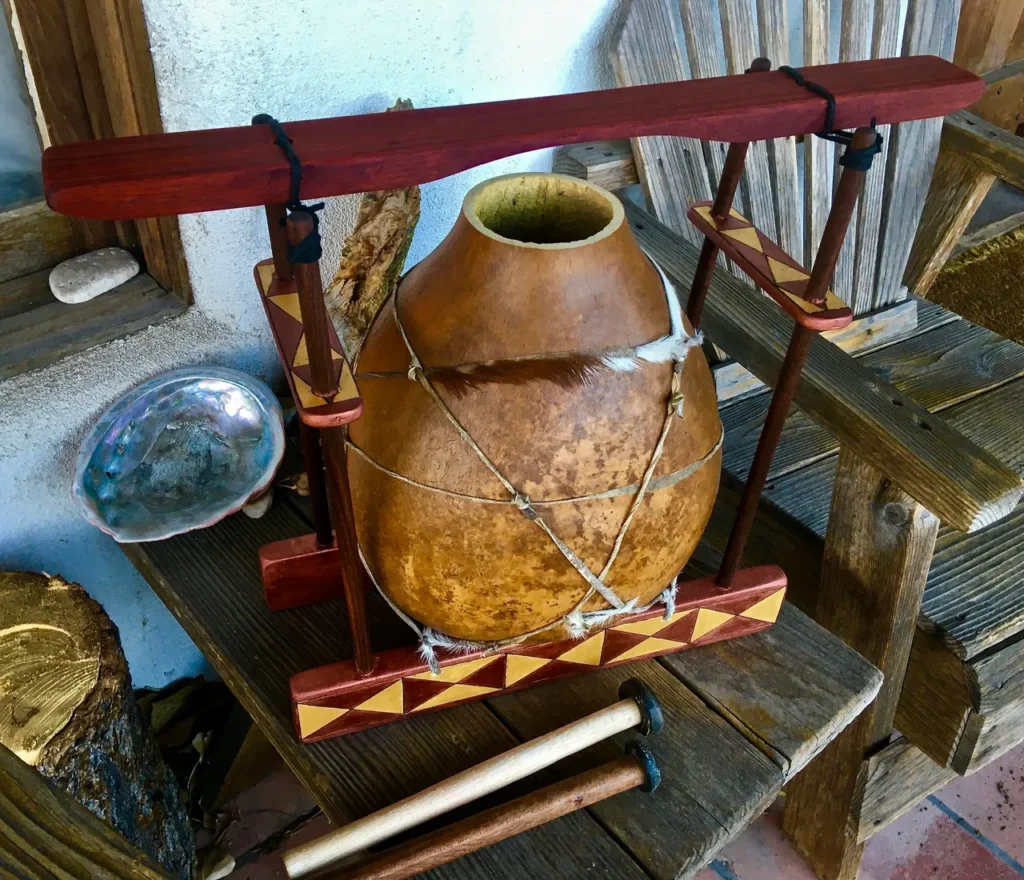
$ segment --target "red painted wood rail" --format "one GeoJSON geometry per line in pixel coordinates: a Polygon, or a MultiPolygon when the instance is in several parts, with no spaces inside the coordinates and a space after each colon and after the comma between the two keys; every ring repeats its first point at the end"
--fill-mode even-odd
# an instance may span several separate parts
{"type": "MultiPolygon", "coordinates": [[[[778,71],[547,97],[287,123],[286,128],[303,163],[302,196],[308,199],[425,183],[497,159],[535,149],[584,141],[669,134],[730,143],[812,133],[822,128],[826,102],[778,71]]],[[[289,195],[289,168],[268,126],[250,126],[104,140],[48,148],[42,157],[46,201],[54,211],[74,216],[116,220],[287,202],[289,195]]],[[[828,88],[836,97],[835,126],[845,128],[947,115],[982,97],[983,80],[936,56],[915,56],[803,68],[805,77],[828,88]]]]}

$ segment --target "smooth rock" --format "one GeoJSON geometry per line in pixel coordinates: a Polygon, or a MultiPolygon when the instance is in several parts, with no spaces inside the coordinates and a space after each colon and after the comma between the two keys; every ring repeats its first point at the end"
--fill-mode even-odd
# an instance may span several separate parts
{"type": "Polygon", "coordinates": [[[139,264],[130,252],[120,248],[108,247],[69,259],[54,267],[49,276],[49,285],[52,293],[61,302],[75,304],[88,301],[124,283],[139,272],[139,264]]]}
{"type": "Polygon", "coordinates": [[[270,508],[273,500],[273,488],[271,487],[260,494],[250,499],[242,508],[243,513],[250,518],[254,519],[258,519],[265,515],[270,508]]]}

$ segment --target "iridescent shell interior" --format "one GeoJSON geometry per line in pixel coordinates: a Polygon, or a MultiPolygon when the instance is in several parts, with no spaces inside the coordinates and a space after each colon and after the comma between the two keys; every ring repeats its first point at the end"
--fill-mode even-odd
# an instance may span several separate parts
{"type": "Polygon", "coordinates": [[[157,540],[215,523],[269,486],[285,450],[282,411],[273,393],[263,382],[237,370],[212,367],[194,367],[167,372],[132,390],[109,409],[83,443],[77,461],[73,495],[86,519],[122,543],[157,540]]]}

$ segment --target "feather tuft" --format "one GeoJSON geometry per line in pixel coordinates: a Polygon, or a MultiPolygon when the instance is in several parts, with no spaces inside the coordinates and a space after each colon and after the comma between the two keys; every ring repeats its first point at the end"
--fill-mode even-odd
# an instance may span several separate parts
{"type": "Polygon", "coordinates": [[[425,376],[436,386],[444,388],[458,399],[481,385],[494,384],[520,385],[536,381],[551,382],[563,388],[587,386],[602,369],[603,360],[600,356],[577,353],[549,357],[497,360],[452,367],[430,367],[425,369],[425,376]]]}

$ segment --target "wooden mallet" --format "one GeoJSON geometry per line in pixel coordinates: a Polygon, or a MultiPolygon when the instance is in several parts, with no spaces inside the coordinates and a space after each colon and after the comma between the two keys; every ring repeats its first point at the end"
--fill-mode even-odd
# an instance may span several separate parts
{"type": "Polygon", "coordinates": [[[626,744],[626,756],[586,771],[402,844],[372,857],[363,863],[321,875],[326,880],[404,880],[448,863],[468,854],[634,788],[650,793],[659,785],[661,774],[652,753],[636,739],[626,744]]]}
{"type": "Polygon", "coordinates": [[[660,705],[652,692],[638,679],[628,679],[619,689],[620,701],[588,716],[510,750],[323,837],[284,853],[285,868],[290,879],[305,877],[349,856],[526,777],[615,734],[635,728],[643,735],[657,733],[664,724],[660,705]]]}

